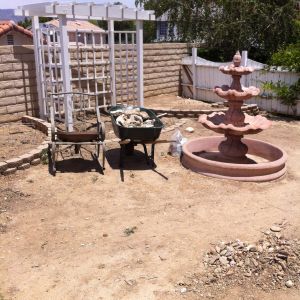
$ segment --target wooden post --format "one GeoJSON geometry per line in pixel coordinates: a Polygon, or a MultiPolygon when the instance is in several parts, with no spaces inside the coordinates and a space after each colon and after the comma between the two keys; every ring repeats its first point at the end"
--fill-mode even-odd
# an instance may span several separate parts
{"type": "Polygon", "coordinates": [[[111,87],[111,102],[112,106],[116,106],[116,91],[115,72],[115,49],[114,30],[114,21],[112,20],[108,20],[108,35],[109,51],[110,67],[111,87]]]}
{"type": "Polygon", "coordinates": [[[40,118],[45,119],[47,111],[46,112],[44,93],[43,94],[42,75],[41,71],[42,73],[41,63],[42,63],[40,55],[40,51],[39,47],[41,42],[39,27],[39,18],[38,16],[34,16],[33,18],[32,16],[32,26],[33,36],[34,48],[35,62],[36,76],[37,88],[38,96],[39,110],[39,114],[40,118]]]}
{"type": "Polygon", "coordinates": [[[144,96],[143,67],[143,21],[136,21],[136,36],[137,56],[137,97],[138,105],[142,107],[144,107],[144,96]]]}
{"type": "MultiPolygon", "coordinates": [[[[72,91],[71,87],[71,83],[70,81],[71,77],[69,64],[70,62],[68,49],[69,45],[69,41],[67,29],[67,19],[65,15],[59,15],[60,42],[61,52],[62,71],[63,87],[63,93],[69,93],[72,91]]],[[[71,94],[65,94],[64,98],[65,125],[68,132],[73,131],[72,101],[71,94]]]]}
{"type": "Polygon", "coordinates": [[[197,73],[196,75],[197,69],[196,65],[197,55],[197,48],[194,48],[193,46],[192,51],[192,67],[193,83],[193,99],[196,99],[197,97],[197,91],[196,87],[197,73]]]}

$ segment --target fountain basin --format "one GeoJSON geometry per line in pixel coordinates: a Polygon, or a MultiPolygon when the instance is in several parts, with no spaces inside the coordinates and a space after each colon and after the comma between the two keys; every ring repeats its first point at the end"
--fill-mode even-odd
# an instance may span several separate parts
{"type": "Polygon", "coordinates": [[[287,155],[285,151],[271,144],[261,141],[253,139],[242,139],[242,142],[248,146],[248,161],[244,163],[235,163],[226,157],[222,156],[218,149],[219,144],[226,139],[221,136],[213,136],[211,137],[204,137],[195,139],[188,142],[183,145],[183,151],[182,164],[187,168],[204,175],[221,178],[243,181],[263,182],[278,179],[286,173],[286,167],[287,155]]]}

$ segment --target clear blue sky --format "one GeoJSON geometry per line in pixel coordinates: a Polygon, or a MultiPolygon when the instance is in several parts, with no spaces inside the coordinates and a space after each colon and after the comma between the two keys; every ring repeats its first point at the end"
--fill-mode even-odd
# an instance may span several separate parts
{"type": "MultiPolygon", "coordinates": [[[[35,3],[47,2],[51,2],[51,0],[7,0],[9,1],[4,0],[0,0],[0,9],[16,8],[18,6],[35,3]]],[[[117,2],[117,1],[118,0],[109,1],[93,0],[95,1],[87,0],[78,0],[75,2],[92,2],[101,4],[111,2],[109,3],[117,2]]],[[[129,7],[135,7],[135,0],[120,0],[119,2],[121,2],[129,7]]],[[[58,0],[58,2],[73,2],[70,0],[58,0]]]]}

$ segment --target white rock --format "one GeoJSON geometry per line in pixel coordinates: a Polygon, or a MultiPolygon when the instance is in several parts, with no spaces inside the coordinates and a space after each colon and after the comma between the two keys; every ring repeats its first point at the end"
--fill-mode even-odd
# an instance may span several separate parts
{"type": "Polygon", "coordinates": [[[184,130],[190,133],[194,132],[194,128],[190,127],[188,127],[184,130]]]}
{"type": "Polygon", "coordinates": [[[293,281],[289,280],[287,281],[286,281],[285,285],[287,285],[285,286],[289,288],[293,287],[294,284],[293,281]]]}
{"type": "Polygon", "coordinates": [[[185,287],[184,287],[180,289],[180,293],[186,293],[187,292],[187,288],[185,287]]]}
{"type": "Polygon", "coordinates": [[[246,247],[247,251],[253,252],[257,251],[257,249],[255,245],[250,244],[250,245],[246,247]]]}
{"type": "Polygon", "coordinates": [[[281,227],[274,225],[270,227],[270,230],[274,232],[279,232],[283,229],[281,227]]]}
{"type": "Polygon", "coordinates": [[[228,263],[228,261],[226,257],[222,256],[219,258],[220,263],[223,265],[227,265],[228,263]]]}

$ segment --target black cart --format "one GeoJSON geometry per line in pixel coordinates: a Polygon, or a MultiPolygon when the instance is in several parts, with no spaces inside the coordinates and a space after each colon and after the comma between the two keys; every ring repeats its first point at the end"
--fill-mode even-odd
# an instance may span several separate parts
{"type": "Polygon", "coordinates": [[[154,161],[155,141],[159,138],[161,131],[164,126],[162,122],[156,115],[152,110],[140,107],[132,107],[134,108],[138,108],[142,111],[144,111],[148,114],[150,118],[155,120],[153,127],[125,127],[117,124],[116,119],[117,117],[113,114],[115,111],[127,109],[123,106],[113,106],[109,111],[111,117],[113,129],[115,134],[120,140],[120,148],[121,146],[120,154],[120,167],[124,166],[123,165],[123,161],[124,155],[132,155],[134,152],[134,148],[137,144],[141,144],[143,146],[146,160],[147,164],[150,164],[150,161],[154,166],[154,161]],[[151,153],[149,157],[146,145],[151,143],[151,153]]]}

